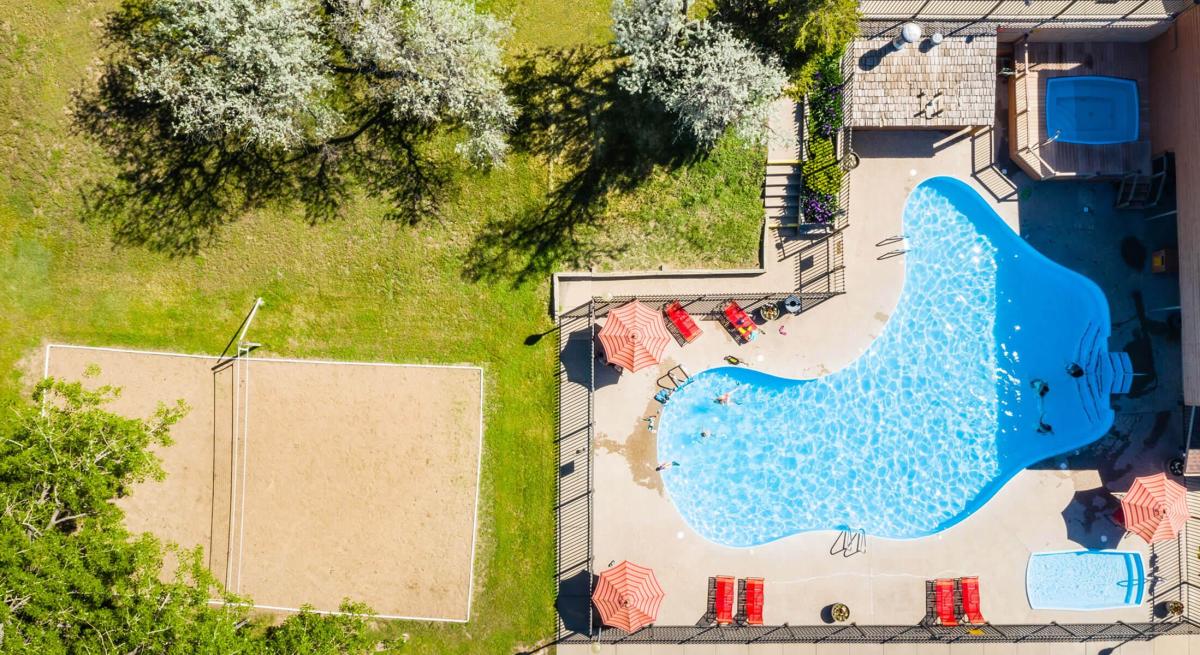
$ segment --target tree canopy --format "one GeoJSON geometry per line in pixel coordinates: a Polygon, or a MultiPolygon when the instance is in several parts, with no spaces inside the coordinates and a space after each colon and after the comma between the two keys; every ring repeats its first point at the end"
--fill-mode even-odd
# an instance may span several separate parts
{"type": "Polygon", "coordinates": [[[621,86],[631,92],[644,94],[656,100],[676,116],[680,133],[693,139],[703,147],[711,147],[731,128],[750,141],[760,141],[766,136],[767,105],[781,94],[786,75],[775,57],[761,52],[736,36],[725,26],[707,21],[687,19],[683,14],[681,0],[615,0],[612,9],[617,46],[630,59],[619,75],[621,86]]]}
{"type": "Polygon", "coordinates": [[[0,653],[78,654],[91,653],[141,653],[365,654],[389,647],[370,633],[369,608],[347,602],[342,609],[355,615],[327,616],[304,611],[273,627],[253,620],[241,599],[226,593],[203,565],[201,551],[165,546],[150,535],[132,535],[123,527],[121,510],[111,502],[138,481],[163,477],[162,467],[148,448],[170,445],[169,430],[186,412],[184,405],[161,406],[150,419],[125,418],[106,411],[103,406],[119,392],[115,388],[86,389],[80,384],[46,379],[36,387],[32,402],[20,407],[0,436],[0,653]],[[163,553],[168,548],[175,553],[176,568],[164,575],[163,553]],[[209,605],[209,599],[223,599],[231,604],[209,605]]]}
{"type": "Polygon", "coordinates": [[[124,0],[106,24],[107,57],[99,83],[76,94],[76,125],[101,145],[118,166],[116,178],[99,184],[89,196],[87,217],[115,223],[118,240],[185,253],[195,252],[224,223],[246,211],[270,204],[300,203],[314,222],[336,217],[357,188],[393,201],[392,217],[413,222],[437,209],[457,157],[483,167],[502,162],[516,112],[503,87],[502,41],[510,31],[506,22],[478,11],[466,0],[124,0]],[[455,150],[443,158],[439,137],[453,139],[455,150]]]}
{"type": "Polygon", "coordinates": [[[730,26],[738,35],[769,50],[780,58],[788,70],[794,90],[802,92],[806,90],[822,62],[832,56],[838,56],[856,35],[860,16],[857,0],[714,0],[715,7],[712,19],[730,26]]]}

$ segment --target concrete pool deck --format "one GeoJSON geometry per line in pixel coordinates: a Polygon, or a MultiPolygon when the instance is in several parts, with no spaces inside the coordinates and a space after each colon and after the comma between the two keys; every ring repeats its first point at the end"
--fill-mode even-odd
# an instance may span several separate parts
{"type": "MultiPolygon", "coordinates": [[[[1113,501],[1105,489],[1122,490],[1132,476],[1161,469],[1164,456],[1179,438],[1177,369],[1159,371],[1162,385],[1136,398],[1121,398],[1115,434],[1074,457],[1053,459],[1019,473],[981,509],[957,525],[932,537],[901,541],[868,538],[866,552],[849,557],[830,553],[838,532],[805,533],[752,549],[726,548],[702,539],[683,522],[656,474],[656,441],[643,420],[662,407],[652,399],[658,376],[677,363],[692,373],[723,364],[722,356],[733,353],[759,370],[792,378],[823,376],[852,362],[876,338],[894,310],[904,281],[904,256],[881,257],[904,244],[878,245],[901,232],[901,212],[910,191],[929,176],[950,175],[971,183],[1012,227],[1053,257],[1073,256],[1072,247],[1089,252],[1088,232],[1109,229],[1127,219],[1102,211],[1090,215],[1090,231],[1068,220],[1057,229],[1038,222],[1033,236],[1026,233],[1025,214],[1042,212],[1058,204],[1051,194],[1027,193],[999,176],[991,153],[990,134],[927,132],[872,132],[855,134],[855,149],[862,158],[851,183],[852,222],[843,234],[847,292],[808,312],[766,324],[766,335],[749,345],[737,346],[717,322],[700,321],[704,336],[683,348],[672,347],[659,368],[620,376],[604,366],[596,369],[595,407],[593,545],[595,573],[624,558],[654,568],[667,594],[657,625],[693,625],[704,614],[707,577],[717,575],[766,577],[766,624],[819,624],[822,609],[834,601],[848,604],[856,624],[915,625],[925,614],[924,579],[979,575],[982,588],[982,612],[991,623],[1070,623],[1150,620],[1151,600],[1164,600],[1178,577],[1177,546],[1168,543],[1152,562],[1150,549],[1137,538],[1127,538],[1107,517],[1113,501]],[[1139,607],[1091,612],[1031,611],[1025,596],[1025,568],[1030,552],[1079,549],[1085,547],[1118,547],[1143,553],[1148,571],[1164,576],[1156,595],[1139,607]]],[[[581,285],[561,281],[560,299],[673,292],[676,283],[661,273],[646,277],[594,278],[581,285]]],[[[1120,351],[1133,328],[1126,319],[1134,304],[1127,299],[1114,302],[1114,288],[1123,293],[1147,276],[1116,271],[1107,252],[1088,273],[1110,294],[1115,325],[1110,347],[1120,351]]],[[[762,290],[736,275],[687,278],[688,293],[744,293],[762,290]]],[[[1064,644],[987,645],[988,652],[1088,652],[1064,644]]],[[[867,652],[872,646],[821,645],[821,652],[867,652]]],[[[812,646],[800,645],[752,652],[813,652],[812,646]]],[[[902,644],[890,652],[931,652],[902,644]]],[[[1054,193],[1073,193],[1066,182],[1054,184],[1054,193]]],[[[716,652],[713,646],[691,646],[687,652],[716,652]]],[[[655,645],[653,652],[686,652],[655,645]]],[[[740,652],[739,648],[722,646],[720,652],[740,652]]]]}

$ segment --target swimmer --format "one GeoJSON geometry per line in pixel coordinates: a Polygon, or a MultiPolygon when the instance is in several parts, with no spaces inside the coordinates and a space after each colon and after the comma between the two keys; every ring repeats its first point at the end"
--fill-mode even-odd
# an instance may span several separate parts
{"type": "Polygon", "coordinates": [[[1083,376],[1085,372],[1079,364],[1072,362],[1067,366],[1066,370],[1069,375],[1074,378],[1079,378],[1083,376]]]}
{"type": "Polygon", "coordinates": [[[1044,380],[1038,379],[1034,379],[1031,383],[1031,387],[1036,391],[1039,397],[1043,397],[1047,395],[1050,389],[1049,385],[1044,380]]]}
{"type": "Polygon", "coordinates": [[[707,438],[711,436],[711,432],[707,430],[702,430],[700,434],[701,438],[707,438]]]}
{"type": "Polygon", "coordinates": [[[733,391],[729,391],[716,397],[714,400],[715,403],[725,405],[729,405],[733,391]]]}

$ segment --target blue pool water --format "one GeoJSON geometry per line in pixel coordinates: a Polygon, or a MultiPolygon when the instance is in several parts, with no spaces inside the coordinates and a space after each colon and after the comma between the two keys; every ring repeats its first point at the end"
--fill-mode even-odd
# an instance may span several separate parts
{"type": "Polygon", "coordinates": [[[1074,551],[1035,553],[1030,556],[1026,578],[1028,601],[1032,609],[1081,610],[1110,609],[1140,605],[1143,598],[1145,578],[1142,558],[1139,553],[1130,551],[1085,551],[1074,551]]]}
{"type": "Polygon", "coordinates": [[[1059,142],[1101,145],[1136,141],[1139,133],[1139,96],[1136,82],[1128,79],[1098,76],[1053,77],[1047,80],[1045,103],[1047,134],[1052,137],[1057,133],[1059,142]]]}
{"type": "Polygon", "coordinates": [[[913,538],[943,530],[978,509],[1009,477],[1028,465],[1094,441],[1107,432],[1114,417],[1107,398],[1114,377],[1108,363],[1109,310],[1102,292],[1091,281],[1045,258],[1017,236],[974,190],[958,180],[943,177],[925,181],[912,192],[903,213],[908,242],[905,283],[896,311],[872,345],[847,368],[817,379],[785,379],[742,368],[723,367],[701,372],[675,394],[663,409],[658,432],[658,458],[681,463],[663,472],[664,486],[686,522],[704,538],[728,546],[754,546],[808,530],[860,529],[879,537],[913,538]],[[1049,384],[1050,392],[1041,400],[1029,385],[1037,378],[1049,384]],[[731,390],[738,404],[720,405],[713,398],[731,390]],[[1087,374],[1072,378],[1066,367],[1076,361],[1087,374]],[[1053,432],[1038,433],[1039,419],[1053,432]]]}

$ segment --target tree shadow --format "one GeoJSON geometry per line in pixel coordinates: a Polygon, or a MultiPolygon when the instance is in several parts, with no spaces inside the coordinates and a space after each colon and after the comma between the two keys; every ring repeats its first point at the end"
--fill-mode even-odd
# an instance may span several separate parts
{"type": "Polygon", "coordinates": [[[270,206],[301,206],[310,224],[339,218],[356,190],[364,187],[370,194],[391,201],[385,218],[413,224],[435,212],[453,184],[450,169],[421,146],[435,130],[429,126],[394,120],[388,108],[367,103],[342,108],[350,127],[345,134],[288,150],[250,147],[235,137],[203,139],[177,135],[165,106],[144,100],[135,93],[128,43],[142,16],[133,10],[120,10],[109,17],[103,38],[109,52],[97,85],[75,91],[71,105],[74,129],[98,144],[116,168],[114,177],[88,185],[82,193],[84,220],[109,224],[116,244],[141,246],[179,256],[195,254],[215,239],[220,228],[250,211],[270,206]]]}
{"type": "Polygon", "coordinates": [[[558,265],[581,266],[619,252],[599,247],[591,238],[601,227],[610,195],[635,189],[657,170],[677,168],[695,160],[701,153],[696,144],[677,137],[672,117],[649,101],[624,91],[617,83],[618,58],[609,45],[560,49],[541,48],[519,58],[508,74],[508,91],[521,111],[512,140],[513,149],[547,160],[553,178],[561,170],[563,177],[553,181],[545,202],[530,206],[512,216],[492,221],[482,230],[469,251],[464,273],[471,280],[512,279],[515,286],[534,276],[545,274],[558,265]]]}

